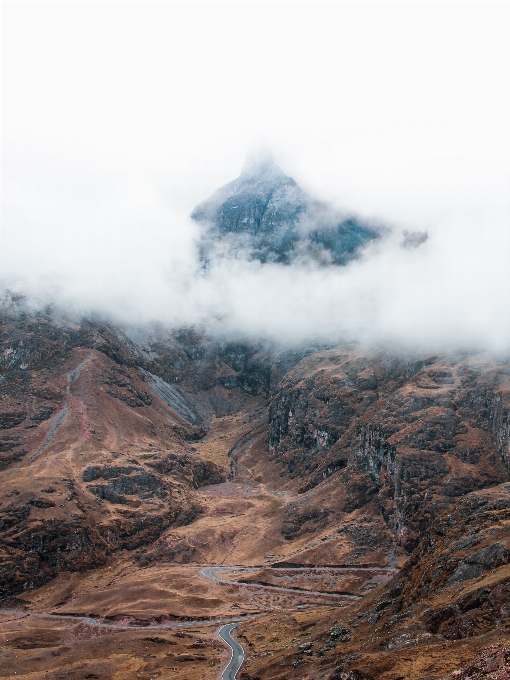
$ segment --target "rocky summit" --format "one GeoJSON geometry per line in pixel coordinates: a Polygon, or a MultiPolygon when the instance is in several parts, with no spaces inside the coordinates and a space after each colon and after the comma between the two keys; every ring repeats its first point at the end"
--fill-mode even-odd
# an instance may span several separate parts
{"type": "Polygon", "coordinates": [[[205,227],[201,245],[202,257],[206,262],[215,251],[233,255],[243,253],[248,257],[264,263],[269,262],[288,264],[295,261],[311,259],[321,263],[341,265],[353,258],[363,245],[378,237],[379,231],[354,217],[341,216],[330,206],[310,197],[269,158],[256,162],[247,162],[239,178],[220,188],[208,199],[195,208],[190,217],[205,227]]]}

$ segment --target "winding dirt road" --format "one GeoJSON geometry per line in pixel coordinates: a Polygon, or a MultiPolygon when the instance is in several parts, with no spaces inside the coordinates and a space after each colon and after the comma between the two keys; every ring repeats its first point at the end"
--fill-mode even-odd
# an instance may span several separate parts
{"type": "MultiPolygon", "coordinates": [[[[45,613],[2,608],[0,614],[7,614],[19,617],[27,616],[36,618],[80,621],[90,626],[118,630],[157,630],[185,628],[192,626],[222,624],[218,632],[219,636],[231,649],[231,657],[221,676],[222,680],[235,680],[245,658],[245,653],[241,644],[231,636],[231,632],[243,621],[256,618],[261,614],[251,614],[240,616],[234,618],[226,617],[216,619],[177,621],[167,623],[146,625],[129,625],[99,620],[93,617],[69,614],[45,613]]],[[[333,593],[261,584],[240,582],[223,578],[217,574],[236,571],[243,573],[250,573],[261,567],[225,566],[202,567],[199,572],[202,576],[215,582],[247,588],[283,592],[293,595],[311,595],[342,600],[359,600],[360,596],[343,593],[333,593]]],[[[332,572],[378,570],[377,568],[355,567],[327,567],[319,569],[332,572]]],[[[317,570],[317,567],[291,567],[292,571],[304,571],[317,570]]],[[[382,572],[388,568],[380,568],[382,572]]]]}
{"type": "Polygon", "coordinates": [[[237,627],[242,621],[257,618],[258,615],[237,616],[234,621],[228,618],[211,619],[148,625],[125,625],[99,621],[92,617],[74,615],[28,612],[17,610],[0,608],[0,614],[7,614],[21,618],[28,616],[36,618],[78,621],[94,627],[122,630],[158,630],[194,627],[201,625],[223,624],[218,631],[218,635],[228,646],[231,650],[231,657],[221,676],[222,680],[236,680],[238,671],[241,667],[245,657],[244,649],[240,643],[231,636],[231,631],[237,627]]]}

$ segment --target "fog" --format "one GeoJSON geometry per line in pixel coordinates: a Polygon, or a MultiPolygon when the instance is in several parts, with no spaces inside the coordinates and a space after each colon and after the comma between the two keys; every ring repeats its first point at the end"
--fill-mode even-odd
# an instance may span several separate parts
{"type": "Polygon", "coordinates": [[[199,324],[216,333],[239,334],[291,344],[352,339],[391,346],[479,347],[501,351],[510,350],[510,87],[510,5],[506,3],[352,3],[4,2],[2,8],[2,213],[0,252],[0,287],[27,293],[38,305],[53,302],[77,314],[97,314],[126,323],[199,324]],[[195,205],[238,175],[248,152],[269,147],[278,165],[314,197],[333,204],[338,210],[386,225],[392,231],[345,267],[320,267],[305,258],[294,266],[264,265],[242,259],[216,259],[204,275],[197,258],[198,226],[188,218],[195,205]],[[427,232],[429,239],[415,247],[402,248],[406,232],[427,232]]]}

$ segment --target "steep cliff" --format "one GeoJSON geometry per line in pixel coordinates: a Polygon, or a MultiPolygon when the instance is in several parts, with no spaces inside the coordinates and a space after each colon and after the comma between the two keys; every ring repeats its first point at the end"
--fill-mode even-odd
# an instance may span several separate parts
{"type": "Polygon", "coordinates": [[[493,485],[510,478],[508,416],[510,405],[510,374],[507,362],[497,362],[482,356],[408,356],[382,352],[364,352],[350,346],[317,353],[304,359],[285,377],[270,402],[268,443],[275,458],[285,464],[290,475],[300,480],[302,493],[313,488],[332,475],[346,488],[345,511],[351,511],[375,500],[399,544],[411,551],[434,517],[456,499],[476,489],[493,485]]]}

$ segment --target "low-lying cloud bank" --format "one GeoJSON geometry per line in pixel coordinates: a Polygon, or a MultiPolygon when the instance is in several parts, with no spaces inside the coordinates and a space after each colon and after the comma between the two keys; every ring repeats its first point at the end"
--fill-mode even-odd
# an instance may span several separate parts
{"type": "Polygon", "coordinates": [[[213,259],[207,272],[202,271],[198,256],[199,227],[186,216],[174,214],[147,184],[122,191],[122,199],[112,197],[109,211],[106,199],[88,207],[87,224],[83,223],[83,238],[69,235],[68,212],[58,213],[42,200],[36,208],[31,204],[33,231],[20,226],[30,224],[30,216],[17,214],[20,228],[5,238],[1,256],[2,287],[28,294],[40,306],[51,302],[75,315],[97,314],[117,322],[140,324],[160,322],[168,326],[199,325],[216,334],[264,339],[287,345],[320,342],[332,343],[344,339],[391,346],[422,346],[442,348],[478,348],[505,352],[510,349],[509,277],[510,234],[508,217],[500,212],[485,211],[484,222],[459,216],[431,226],[427,241],[409,244],[409,235],[397,226],[387,235],[367,247],[358,258],[343,267],[318,265],[305,259],[294,265],[261,264],[242,257],[213,259]],[[49,213],[54,220],[49,227],[49,213]],[[20,239],[27,244],[20,249],[20,239]]]}

